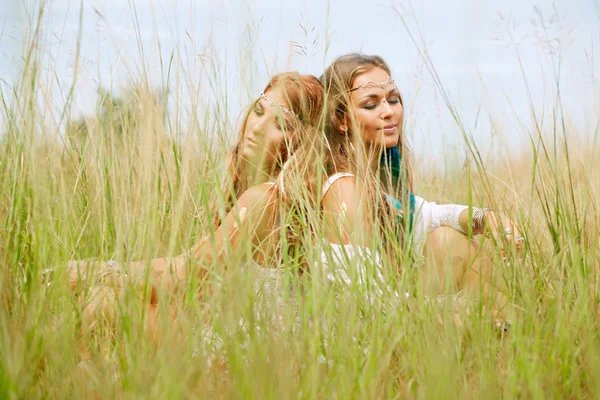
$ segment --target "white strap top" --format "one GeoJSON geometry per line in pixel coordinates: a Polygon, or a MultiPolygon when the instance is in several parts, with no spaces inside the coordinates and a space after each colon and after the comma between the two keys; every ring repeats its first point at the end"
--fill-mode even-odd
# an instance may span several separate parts
{"type": "MultiPolygon", "coordinates": [[[[448,226],[460,232],[464,232],[458,221],[461,213],[468,206],[451,204],[443,204],[439,205],[434,202],[429,202],[418,196],[415,196],[415,222],[413,230],[414,238],[413,244],[417,253],[420,254],[428,234],[430,232],[440,226],[448,226]]],[[[322,190],[322,199],[336,181],[344,177],[354,177],[353,173],[339,172],[330,176],[324,184],[322,190]]]]}
{"type": "Polygon", "coordinates": [[[334,183],[338,180],[344,177],[353,177],[354,175],[350,173],[342,172],[338,172],[328,177],[327,181],[324,183],[321,194],[322,198],[324,198],[324,197],[333,184],[334,183]]]}

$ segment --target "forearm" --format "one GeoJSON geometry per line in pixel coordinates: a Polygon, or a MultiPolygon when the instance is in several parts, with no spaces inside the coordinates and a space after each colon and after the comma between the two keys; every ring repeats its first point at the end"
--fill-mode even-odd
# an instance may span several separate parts
{"type": "MultiPolygon", "coordinates": [[[[143,260],[125,263],[123,265],[123,273],[133,276],[138,281],[146,281],[143,279],[147,274],[153,279],[153,283],[158,287],[166,287],[172,290],[178,283],[186,281],[191,277],[203,279],[208,275],[208,269],[206,266],[212,264],[213,256],[213,247],[208,237],[206,237],[198,242],[188,251],[177,256],[169,257],[162,257],[149,260],[143,260]]],[[[216,257],[220,258],[221,254],[219,252],[216,257]]]]}
{"type": "MultiPolygon", "coordinates": [[[[207,265],[212,264],[213,256],[211,242],[207,236],[193,246],[191,249],[184,253],[173,257],[163,257],[150,260],[150,266],[153,274],[159,283],[164,282],[169,284],[175,280],[182,281],[186,280],[191,276],[202,279],[207,275],[208,270],[207,265]]],[[[129,264],[135,270],[144,272],[147,265],[146,261],[137,261],[129,264]]]]}
{"type": "Polygon", "coordinates": [[[121,263],[118,278],[118,283],[120,287],[127,281],[133,281],[137,285],[141,285],[145,286],[147,281],[146,278],[149,278],[152,285],[158,287],[165,287],[169,289],[174,289],[177,284],[187,279],[187,257],[183,255],[172,257],[162,257],[149,260],[144,260],[121,263]]]}
{"type": "Polygon", "coordinates": [[[420,197],[415,196],[415,211],[417,215],[416,226],[416,230],[425,234],[434,230],[441,226],[448,226],[462,233],[468,232],[468,206],[455,204],[437,204],[434,202],[429,202],[420,197]]]}

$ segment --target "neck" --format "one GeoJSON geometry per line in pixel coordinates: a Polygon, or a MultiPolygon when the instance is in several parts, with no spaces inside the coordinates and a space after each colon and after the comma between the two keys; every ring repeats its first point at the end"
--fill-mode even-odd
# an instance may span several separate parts
{"type": "Polygon", "coordinates": [[[273,179],[272,170],[267,168],[263,166],[259,166],[246,162],[245,168],[246,174],[246,178],[247,186],[249,187],[261,184],[269,181],[273,179]]]}
{"type": "Polygon", "coordinates": [[[392,175],[389,169],[382,166],[381,164],[381,160],[384,155],[385,149],[383,152],[379,149],[373,149],[368,152],[369,167],[375,176],[379,177],[380,181],[383,186],[384,190],[391,194],[397,195],[398,185],[398,181],[392,175]]]}

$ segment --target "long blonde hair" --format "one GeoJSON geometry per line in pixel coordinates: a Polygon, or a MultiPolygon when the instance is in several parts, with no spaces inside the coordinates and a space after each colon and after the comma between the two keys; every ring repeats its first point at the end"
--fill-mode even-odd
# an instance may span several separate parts
{"type": "Polygon", "coordinates": [[[350,92],[357,76],[374,68],[381,68],[391,76],[390,68],[381,57],[352,53],[337,58],[324,72],[320,78],[326,94],[326,106],[327,112],[326,129],[331,161],[329,167],[329,173],[340,172],[352,172],[366,189],[363,193],[370,199],[366,203],[371,209],[367,211],[372,213],[374,218],[379,219],[381,230],[392,229],[402,238],[402,224],[396,224],[397,211],[391,207],[385,196],[386,192],[397,197],[403,197],[406,192],[412,192],[413,186],[409,150],[401,130],[397,146],[402,160],[402,178],[396,181],[394,185],[387,184],[387,179],[383,179],[386,171],[379,175],[372,172],[365,161],[364,153],[365,147],[361,140],[358,132],[360,128],[353,117],[350,99],[350,92]],[[347,126],[348,116],[353,122],[352,126],[347,126]]]}
{"type": "MultiPolygon", "coordinates": [[[[347,116],[351,115],[349,93],[357,76],[377,67],[382,69],[391,76],[391,71],[389,67],[381,57],[373,55],[367,55],[352,53],[339,57],[325,70],[320,79],[325,88],[327,107],[329,111],[326,125],[328,133],[328,139],[334,152],[340,152],[339,156],[334,153],[333,158],[336,163],[336,170],[347,169],[347,154],[352,152],[347,149],[355,145],[359,136],[354,134],[351,129],[343,131],[339,128],[344,125],[347,116]]],[[[397,144],[402,160],[405,173],[404,188],[412,192],[413,188],[412,173],[410,162],[410,152],[403,134],[402,129],[397,144]]]]}

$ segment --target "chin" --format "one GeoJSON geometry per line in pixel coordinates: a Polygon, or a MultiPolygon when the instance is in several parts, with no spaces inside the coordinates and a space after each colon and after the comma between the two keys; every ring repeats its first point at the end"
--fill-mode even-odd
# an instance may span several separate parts
{"type": "Polygon", "coordinates": [[[399,141],[399,137],[397,136],[393,137],[387,138],[384,140],[385,148],[391,148],[397,146],[399,141]]]}
{"type": "Polygon", "coordinates": [[[241,153],[241,157],[248,160],[248,159],[252,159],[254,155],[252,150],[249,148],[245,146],[242,150],[241,153]]]}

